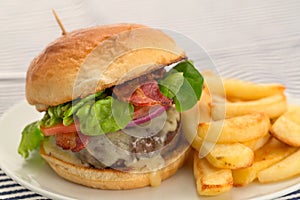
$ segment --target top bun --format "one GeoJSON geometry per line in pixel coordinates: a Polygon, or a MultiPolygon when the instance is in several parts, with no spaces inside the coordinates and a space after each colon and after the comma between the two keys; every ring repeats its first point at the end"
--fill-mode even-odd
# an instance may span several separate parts
{"type": "Polygon", "coordinates": [[[114,25],[100,26],[77,30],[66,34],[57,39],[46,47],[31,63],[27,72],[26,83],[26,96],[29,103],[36,106],[39,111],[46,110],[48,106],[55,106],[72,100],[77,98],[81,98],[86,96],[132,79],[155,70],[179,61],[185,58],[185,54],[183,50],[179,48],[173,40],[161,31],[144,26],[135,24],[118,24],[114,25]]]}

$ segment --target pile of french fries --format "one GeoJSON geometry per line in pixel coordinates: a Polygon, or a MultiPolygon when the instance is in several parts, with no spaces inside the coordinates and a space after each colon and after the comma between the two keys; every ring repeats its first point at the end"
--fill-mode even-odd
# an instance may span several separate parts
{"type": "Polygon", "coordinates": [[[233,187],[245,186],[256,180],[261,183],[266,183],[279,181],[293,177],[300,174],[300,106],[292,105],[288,105],[285,93],[285,87],[280,84],[256,84],[240,80],[228,79],[221,79],[222,85],[218,87],[215,83],[218,77],[210,73],[204,74],[206,84],[199,104],[201,116],[199,122],[197,132],[192,141],[192,146],[194,149],[194,175],[198,194],[207,196],[216,195],[227,192],[233,187]]]}

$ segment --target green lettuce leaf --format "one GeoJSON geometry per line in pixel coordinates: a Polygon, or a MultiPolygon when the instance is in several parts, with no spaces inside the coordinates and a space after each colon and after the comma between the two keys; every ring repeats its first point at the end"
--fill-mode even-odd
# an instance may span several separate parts
{"type": "Polygon", "coordinates": [[[203,82],[204,84],[204,79],[202,75],[200,73],[194,66],[191,61],[184,61],[186,62],[182,62],[176,65],[173,69],[177,70],[179,72],[183,72],[183,75],[185,79],[189,84],[193,90],[195,94],[197,99],[199,100],[201,96],[202,92],[203,82]]]}
{"type": "Polygon", "coordinates": [[[169,71],[165,77],[165,78],[160,81],[159,82],[159,87],[161,92],[167,97],[171,99],[178,93],[184,81],[184,77],[182,72],[175,72],[174,70],[170,70],[172,71],[169,71]]]}
{"type": "MultiPolygon", "coordinates": [[[[72,107],[72,102],[68,102],[57,106],[53,106],[49,107],[40,123],[41,126],[46,127],[51,127],[59,123],[62,123],[66,114],[72,107]]],[[[72,124],[74,121],[72,117],[68,122],[67,124],[64,123],[65,126],[72,124]]]]}
{"type": "Polygon", "coordinates": [[[18,153],[25,158],[27,158],[28,157],[30,152],[36,149],[40,146],[40,142],[44,139],[44,137],[41,131],[40,132],[39,121],[36,121],[26,126],[22,132],[22,138],[18,148],[18,153]]]}
{"type": "Polygon", "coordinates": [[[101,135],[106,133],[113,132],[125,128],[128,123],[132,120],[134,109],[133,105],[123,102],[117,100],[110,96],[108,96],[104,99],[102,99],[90,104],[87,104],[82,107],[78,109],[77,113],[75,114],[78,118],[80,122],[80,129],[82,133],[93,136],[97,135],[101,135]]]}
{"type": "Polygon", "coordinates": [[[201,96],[204,79],[197,69],[194,66],[191,61],[185,61],[178,64],[167,73],[164,78],[159,82],[160,86],[160,90],[162,94],[168,97],[173,99],[175,104],[176,109],[180,112],[182,112],[191,108],[197,103],[201,96]]]}
{"type": "Polygon", "coordinates": [[[182,112],[191,108],[196,104],[198,100],[199,100],[195,94],[194,90],[187,80],[185,79],[183,84],[179,91],[173,99],[175,104],[175,108],[180,112],[182,112]]]}
{"type": "Polygon", "coordinates": [[[72,107],[69,108],[65,114],[64,112],[64,119],[70,117],[75,113],[77,112],[77,110],[85,104],[92,101],[96,101],[100,99],[103,99],[106,95],[104,91],[99,91],[101,92],[98,92],[94,94],[92,94],[88,96],[87,97],[74,102],[73,101],[72,107]]]}
{"type": "Polygon", "coordinates": [[[74,118],[73,114],[75,114],[79,108],[89,102],[96,101],[105,97],[106,95],[104,91],[101,91],[94,94],[90,95],[85,98],[65,103],[57,106],[53,106],[49,107],[40,123],[41,126],[46,127],[46,128],[51,127],[59,123],[63,123],[66,127],[74,123],[74,118]]]}

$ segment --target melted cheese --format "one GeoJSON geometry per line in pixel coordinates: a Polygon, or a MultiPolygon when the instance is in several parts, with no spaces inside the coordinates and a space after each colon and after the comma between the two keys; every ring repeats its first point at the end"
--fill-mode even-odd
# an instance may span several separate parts
{"type": "Polygon", "coordinates": [[[154,171],[156,172],[152,172],[149,177],[150,181],[150,185],[153,187],[155,187],[160,186],[160,185],[162,181],[161,172],[159,171],[154,171]]]}
{"type": "Polygon", "coordinates": [[[82,166],[88,166],[88,164],[83,164],[80,159],[77,158],[76,154],[69,150],[64,150],[57,146],[55,142],[55,138],[54,137],[50,137],[49,139],[43,141],[43,147],[46,154],[51,155],[59,159],[75,165],[82,166]]]}
{"type": "Polygon", "coordinates": [[[156,170],[163,167],[165,164],[165,160],[160,156],[162,155],[157,155],[150,158],[148,157],[142,157],[137,160],[129,166],[136,170],[142,169],[146,171],[151,171],[156,170]]]}

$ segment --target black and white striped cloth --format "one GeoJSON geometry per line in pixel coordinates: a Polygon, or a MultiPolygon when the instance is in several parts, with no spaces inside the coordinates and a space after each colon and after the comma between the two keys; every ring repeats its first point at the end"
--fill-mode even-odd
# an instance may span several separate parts
{"type": "MultiPolygon", "coordinates": [[[[32,191],[25,188],[14,181],[9,177],[0,169],[0,199],[3,200],[17,200],[21,199],[30,200],[51,200],[46,197],[44,197],[32,191]]],[[[299,200],[300,198],[300,190],[294,192],[284,196],[276,199],[277,200],[299,200]]]]}
{"type": "Polygon", "coordinates": [[[9,177],[0,169],[0,199],[3,200],[17,200],[21,199],[32,200],[47,200],[48,198],[42,196],[36,193],[25,188],[17,183],[9,177]]]}

